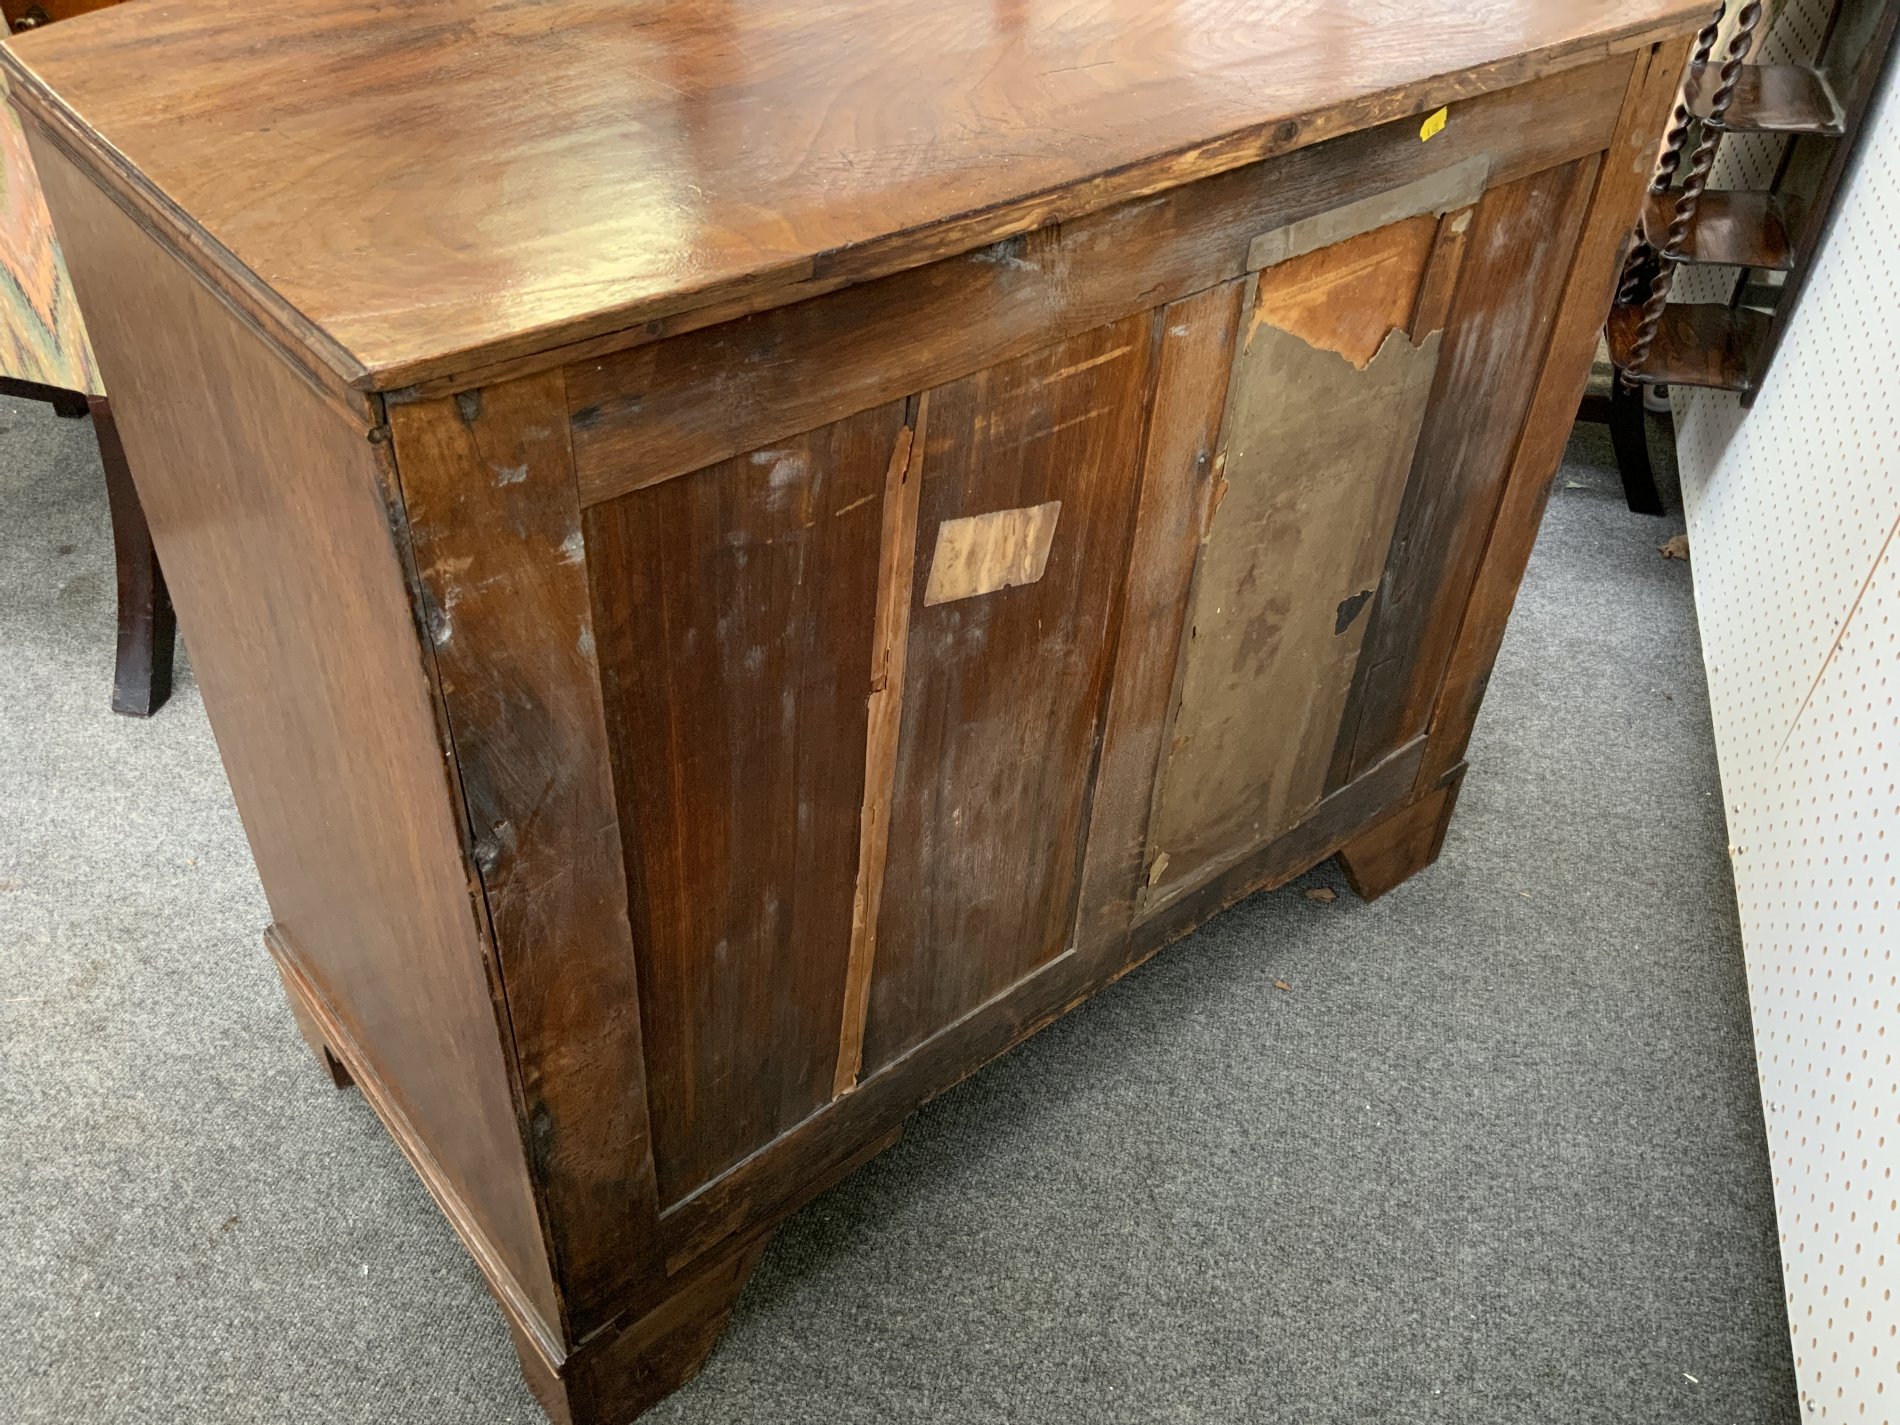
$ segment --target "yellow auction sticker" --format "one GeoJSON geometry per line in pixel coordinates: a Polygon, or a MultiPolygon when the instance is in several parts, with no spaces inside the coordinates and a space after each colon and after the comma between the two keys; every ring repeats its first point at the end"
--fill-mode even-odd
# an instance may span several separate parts
{"type": "Polygon", "coordinates": [[[1427,118],[1422,125],[1420,132],[1420,141],[1428,141],[1444,130],[1448,122],[1449,112],[1448,107],[1442,107],[1427,118]]]}

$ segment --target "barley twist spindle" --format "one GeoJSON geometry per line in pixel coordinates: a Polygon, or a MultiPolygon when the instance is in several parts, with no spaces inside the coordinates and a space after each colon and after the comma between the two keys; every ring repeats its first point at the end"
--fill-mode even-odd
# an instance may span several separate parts
{"type": "Polygon", "coordinates": [[[1736,30],[1729,43],[1680,195],[1643,311],[1642,317],[1632,340],[1627,369],[1631,374],[1642,372],[1672,290],[1675,267],[1681,261],[1681,251],[1702,200],[1722,137],[1721,125],[1727,113],[1763,13],[1762,0],[1750,0],[1737,15],[1736,30]]]}
{"type": "MultiPolygon", "coordinates": [[[[1678,169],[1693,123],[1693,117],[1685,100],[1679,97],[1659,156],[1649,192],[1660,195],[1668,190],[1678,169]]],[[[1626,260],[1617,299],[1619,306],[1635,302],[1643,289],[1648,257],[1652,251],[1640,220],[1626,260]]],[[[1701,69],[1711,59],[1727,10],[1727,0],[1720,0],[1709,22],[1698,35],[1690,62],[1691,69],[1701,69]]]]}

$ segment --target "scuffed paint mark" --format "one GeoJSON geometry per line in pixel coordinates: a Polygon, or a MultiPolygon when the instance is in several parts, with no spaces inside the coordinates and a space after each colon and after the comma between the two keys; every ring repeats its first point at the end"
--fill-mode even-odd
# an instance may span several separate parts
{"type": "Polygon", "coordinates": [[[576,642],[576,650],[582,658],[592,659],[596,651],[596,644],[590,626],[582,626],[576,642]]]}
{"type": "Polygon", "coordinates": [[[1038,387],[1045,386],[1068,379],[1080,373],[1116,360],[1134,350],[1133,344],[1125,344],[1095,357],[1066,366],[1041,378],[1034,384],[1038,387]]]}
{"type": "Polygon", "coordinates": [[[526,482],[528,467],[526,463],[513,466],[494,466],[498,488],[526,482]]]}
{"type": "Polygon", "coordinates": [[[1201,535],[1201,542],[1205,545],[1211,537],[1219,511],[1228,492],[1229,483],[1223,475],[1227,459],[1227,452],[1223,450],[1216,455],[1213,465],[1212,483],[1206,516],[1201,535]]]}
{"type": "Polygon", "coordinates": [[[561,554],[564,562],[574,564],[582,562],[585,556],[585,543],[582,531],[576,527],[561,544],[561,554]]]}
{"type": "Polygon", "coordinates": [[[514,827],[506,818],[492,824],[487,834],[478,837],[472,850],[479,873],[485,878],[492,874],[505,852],[512,851],[516,837],[514,827]]]}
{"type": "Polygon", "coordinates": [[[440,607],[432,607],[429,616],[430,637],[433,643],[438,648],[446,646],[452,639],[452,623],[446,610],[440,607]]]}
{"type": "Polygon", "coordinates": [[[1356,593],[1341,601],[1337,607],[1336,614],[1335,635],[1340,636],[1347,632],[1373,594],[1373,589],[1366,589],[1356,593]]]}
{"type": "Polygon", "coordinates": [[[454,400],[459,415],[463,422],[471,425],[479,419],[482,411],[482,398],[479,390],[469,390],[456,393],[454,400]]]}
{"type": "Polygon", "coordinates": [[[1039,265],[1020,256],[1026,247],[1021,237],[1006,239],[972,254],[975,260],[997,266],[1015,270],[1040,271],[1039,265]]]}
{"type": "Polygon", "coordinates": [[[1069,419],[1050,426],[1046,429],[1033,434],[1029,439],[1048,438],[1062,431],[1096,419],[1111,412],[1111,408],[1105,406],[1095,408],[1069,419]]]}

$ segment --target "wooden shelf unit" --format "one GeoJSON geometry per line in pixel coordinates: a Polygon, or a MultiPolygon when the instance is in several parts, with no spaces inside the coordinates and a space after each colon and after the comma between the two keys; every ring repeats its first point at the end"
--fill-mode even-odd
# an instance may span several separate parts
{"type": "MultiPolygon", "coordinates": [[[[1751,308],[1699,303],[1666,306],[1636,380],[1642,384],[1693,386],[1741,392],[1750,389],[1754,359],[1765,341],[1771,319],[1769,314],[1751,308]]],[[[1612,362],[1626,372],[1642,316],[1642,308],[1626,304],[1614,309],[1606,330],[1612,362]]]]}
{"type": "Polygon", "coordinates": [[[1729,4],[1719,5],[1697,40],[1673,125],[1667,137],[1625,266],[1624,280],[1606,330],[1619,386],[1681,384],[1736,391],[1749,401],[1760,388],[1812,264],[1852,158],[1860,126],[1889,65],[1900,15],[1900,0],[1838,0],[1812,62],[1750,64],[1765,10],[1759,0],[1746,0],[1729,20],[1729,4]],[[1722,141],[1737,133],[1783,136],[1788,141],[1770,191],[1710,191],[1708,187],[1722,141]],[[1684,263],[1738,267],[1733,299],[1725,305],[1670,306],[1675,269],[1684,263]],[[1755,305],[1757,271],[1788,274],[1767,304],[1755,305]]]}
{"type": "Polygon", "coordinates": [[[1806,134],[1839,137],[1844,130],[1842,109],[1826,77],[1812,66],[1791,64],[1743,65],[1738,73],[1731,98],[1723,113],[1716,113],[1713,101],[1719,87],[1719,67],[1705,63],[1691,67],[1684,91],[1684,100],[1692,115],[1713,130],[1728,133],[1806,134]]]}
{"type": "MultiPolygon", "coordinates": [[[[1793,237],[1800,225],[1800,204],[1776,194],[1744,191],[1713,191],[1705,194],[1675,255],[1687,264],[1731,266],[1785,272],[1793,267],[1795,248],[1793,237]]],[[[1650,246],[1661,252],[1667,248],[1667,234],[1676,214],[1677,190],[1649,194],[1644,206],[1642,234],[1650,246]]]]}

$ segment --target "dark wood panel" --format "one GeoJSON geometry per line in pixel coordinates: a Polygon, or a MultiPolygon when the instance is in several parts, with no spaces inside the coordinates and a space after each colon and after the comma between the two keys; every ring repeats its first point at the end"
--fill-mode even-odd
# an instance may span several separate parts
{"type": "Polygon", "coordinates": [[[629,856],[660,1199],[672,1203],[801,1119],[832,1097],[852,936],[886,477],[900,444],[910,440],[902,401],[589,510],[587,540],[620,812],[629,856]]]}
{"type": "Polygon", "coordinates": [[[1388,559],[1374,599],[1351,697],[1332,755],[1328,786],[1338,787],[1424,731],[1475,570],[1550,336],[1559,287],[1593,186],[1595,162],[1568,164],[1490,190],[1475,211],[1445,337],[1435,390],[1420,436],[1388,559]]]}
{"type": "Polygon", "coordinates": [[[477,870],[505,986],[535,1165],[576,1339],[600,1322],[629,1284],[653,1269],[650,1225],[657,1214],[622,853],[616,822],[580,522],[558,370],[453,398],[392,410],[391,429],[477,870]]]}
{"type": "Polygon", "coordinates": [[[1076,940],[1078,948],[1097,956],[1115,956],[1123,945],[1145,883],[1149,823],[1200,541],[1218,476],[1216,450],[1246,283],[1235,280],[1164,308],[1154,402],[1115,654],[1113,687],[1092,803],[1076,940]]]}
{"type": "Polygon", "coordinates": [[[1439,221],[1428,213],[1381,227],[1264,269],[1251,287],[1221,435],[1221,479],[1190,606],[1179,693],[1151,828],[1146,914],[1291,828],[1320,801],[1364,634],[1365,608],[1379,582],[1439,357],[1441,332],[1411,338],[1407,331],[1435,253],[1456,262],[1457,250],[1438,245],[1439,221]]]}
{"type": "Polygon", "coordinates": [[[90,310],[102,374],[181,622],[190,630],[191,659],[274,920],[300,949],[311,981],[373,1064],[441,1175],[430,1187],[454,1194],[449,1211],[509,1312],[543,1339],[558,1335],[562,1312],[550,1271],[484,950],[478,890],[469,879],[428,659],[411,610],[392,474],[362,428],[351,425],[56,150],[40,143],[33,154],[79,298],[90,310]]]}
{"type": "Polygon", "coordinates": [[[946,1027],[1065,950],[1075,907],[1083,817],[1109,662],[1108,627],[1126,552],[1157,327],[1153,314],[1141,314],[933,391],[925,453],[902,725],[864,1060],[867,1075],[946,1027]],[[941,528],[951,521],[1053,502],[1062,504],[1045,572],[1036,582],[929,606],[922,602],[941,528]]]}
{"type": "Polygon", "coordinates": [[[584,503],[602,499],[712,463],[777,438],[953,378],[1246,273],[1250,246],[1260,234],[1474,160],[1489,160],[1494,180],[1518,176],[1600,149],[1612,125],[1627,77],[1627,61],[1618,61],[1458,105],[1443,132],[1421,148],[1417,121],[1406,120],[908,273],[706,331],[578,364],[568,378],[584,503]]]}
{"type": "Polygon", "coordinates": [[[1423,794],[1341,848],[1336,858],[1355,894],[1365,901],[1375,900],[1434,862],[1440,853],[1465,769],[1461,762],[1447,777],[1444,785],[1423,794]]]}
{"type": "Polygon", "coordinates": [[[740,298],[771,307],[828,282],[862,281],[1322,140],[1622,53],[1679,28],[1706,0],[1419,0],[1351,0],[1250,12],[1227,0],[846,0],[818,7],[789,0],[646,5],[637,11],[575,0],[530,4],[467,0],[394,7],[375,0],[199,0],[199,4],[124,6],[18,39],[6,58],[16,89],[97,147],[102,168],[157,197],[168,226],[203,229],[202,260],[257,302],[329,335],[356,375],[381,389],[740,298]]]}

